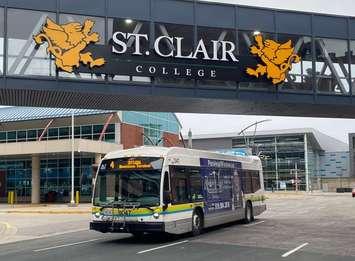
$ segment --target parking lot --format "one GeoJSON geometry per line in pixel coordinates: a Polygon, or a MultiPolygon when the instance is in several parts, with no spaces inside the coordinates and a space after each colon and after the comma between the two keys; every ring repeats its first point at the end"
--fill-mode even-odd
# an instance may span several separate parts
{"type": "Polygon", "coordinates": [[[273,195],[269,193],[268,207],[268,211],[258,217],[254,223],[249,225],[234,225],[214,230],[202,236],[196,241],[218,244],[238,245],[287,250],[291,250],[303,244],[308,243],[301,251],[304,251],[324,254],[346,256],[355,256],[355,245],[354,241],[355,225],[355,200],[348,194],[287,195],[277,194],[273,195]]]}
{"type": "MultiPolygon", "coordinates": [[[[88,214],[76,215],[70,218],[59,215],[51,215],[39,214],[33,217],[38,221],[32,224],[41,223],[41,219],[52,219],[46,226],[39,226],[32,229],[42,236],[34,240],[19,241],[0,245],[0,259],[9,260],[28,260],[29,256],[34,260],[62,259],[73,260],[94,260],[105,258],[110,259],[120,257],[135,260],[141,260],[143,254],[145,259],[158,260],[168,259],[175,260],[221,260],[325,260],[354,260],[355,256],[354,238],[355,224],[355,200],[348,194],[315,194],[311,195],[301,194],[268,194],[268,210],[252,223],[247,225],[240,222],[210,229],[200,236],[194,238],[187,236],[168,238],[154,238],[147,236],[140,240],[136,240],[128,234],[102,234],[85,230],[88,214]],[[55,227],[60,228],[60,233],[55,234],[48,227],[55,227]],[[44,235],[49,232],[48,238],[44,235]],[[72,226],[77,223],[78,227],[72,226]]],[[[18,228],[14,233],[12,240],[31,239],[28,214],[11,214],[11,219],[7,219],[7,214],[1,214],[0,221],[5,221],[13,228],[18,228]],[[26,220],[26,226],[17,226],[26,220]],[[25,233],[27,237],[21,237],[21,233],[25,233]]]]}

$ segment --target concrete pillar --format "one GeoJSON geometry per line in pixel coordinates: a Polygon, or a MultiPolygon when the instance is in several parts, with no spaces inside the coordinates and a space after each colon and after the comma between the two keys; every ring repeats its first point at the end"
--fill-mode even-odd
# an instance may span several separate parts
{"type": "Polygon", "coordinates": [[[34,204],[39,204],[40,202],[40,159],[39,155],[32,155],[32,177],[31,186],[32,184],[31,203],[34,204]]]}

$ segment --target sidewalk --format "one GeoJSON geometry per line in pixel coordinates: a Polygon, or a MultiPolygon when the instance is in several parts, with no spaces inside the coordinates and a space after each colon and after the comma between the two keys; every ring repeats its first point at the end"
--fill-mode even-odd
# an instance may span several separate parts
{"type": "Polygon", "coordinates": [[[13,206],[6,204],[0,204],[0,213],[7,213],[30,214],[86,214],[91,213],[91,204],[86,203],[84,204],[79,204],[79,205],[75,207],[71,207],[66,204],[38,204],[40,205],[23,204],[13,205],[13,206]]]}
{"type": "Polygon", "coordinates": [[[315,191],[311,192],[299,191],[298,192],[292,191],[277,191],[271,192],[267,191],[269,192],[265,192],[265,196],[270,199],[297,199],[297,198],[301,199],[307,197],[317,196],[322,197],[351,197],[351,193],[341,193],[329,192],[315,191]]]}

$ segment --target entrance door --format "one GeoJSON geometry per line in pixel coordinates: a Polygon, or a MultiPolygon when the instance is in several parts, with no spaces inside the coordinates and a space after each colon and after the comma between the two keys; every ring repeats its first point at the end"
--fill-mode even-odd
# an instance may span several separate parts
{"type": "Polygon", "coordinates": [[[6,171],[2,170],[0,170],[0,198],[6,197],[6,171]]]}

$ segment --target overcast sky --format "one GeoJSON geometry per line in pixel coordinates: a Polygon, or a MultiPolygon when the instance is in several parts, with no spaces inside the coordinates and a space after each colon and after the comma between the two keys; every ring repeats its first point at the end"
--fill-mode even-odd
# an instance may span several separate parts
{"type": "Polygon", "coordinates": [[[299,11],[306,11],[320,13],[355,16],[355,0],[339,0],[335,1],[325,0],[203,0],[210,2],[220,2],[236,4],[241,5],[256,6],[273,8],[280,9],[294,10],[299,11]]]}
{"type": "MultiPolygon", "coordinates": [[[[314,128],[324,133],[348,143],[348,132],[355,132],[355,120],[305,118],[285,117],[255,116],[242,116],[198,114],[177,114],[183,125],[183,133],[186,134],[191,127],[193,134],[214,133],[218,133],[237,132],[249,124],[262,119],[272,119],[272,122],[267,122],[259,126],[257,130],[267,130],[293,128],[314,128]]],[[[282,9],[290,9],[300,11],[307,11],[321,13],[329,13],[333,14],[355,16],[355,0],[338,0],[336,1],[322,0],[237,0],[208,0],[211,2],[221,2],[245,5],[249,5],[259,6],[282,9]]]]}

